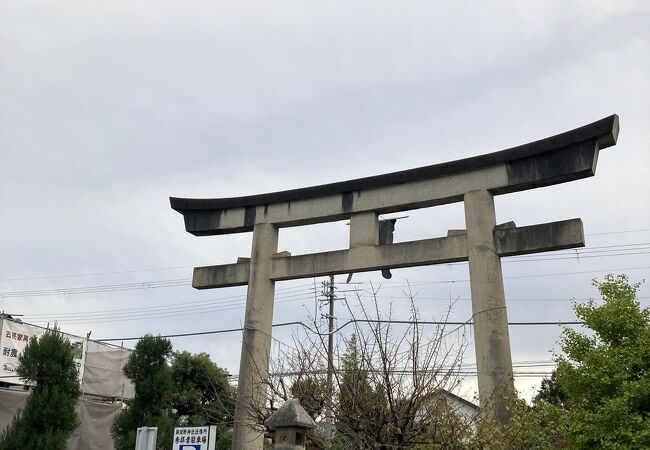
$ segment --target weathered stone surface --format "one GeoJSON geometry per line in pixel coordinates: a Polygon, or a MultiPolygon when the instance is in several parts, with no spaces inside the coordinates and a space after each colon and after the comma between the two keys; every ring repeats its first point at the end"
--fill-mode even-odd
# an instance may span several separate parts
{"type": "Polygon", "coordinates": [[[499,256],[511,256],[559,250],[570,248],[583,247],[585,243],[582,219],[571,219],[562,221],[512,228],[494,229],[494,241],[499,256]]]}
{"type": "MultiPolygon", "coordinates": [[[[463,230],[450,230],[451,235],[447,237],[408,242],[379,246],[356,247],[352,249],[292,256],[287,251],[272,255],[270,278],[275,281],[313,277],[323,275],[391,269],[464,261],[468,260],[467,243],[467,232],[463,230]]],[[[585,246],[582,222],[579,218],[564,221],[521,227],[511,227],[511,222],[495,228],[493,233],[494,245],[499,256],[513,256],[585,246]]],[[[200,289],[244,285],[248,284],[249,268],[248,262],[235,264],[199,267],[194,269],[193,287],[200,289]]]]}
{"type": "Polygon", "coordinates": [[[487,190],[497,195],[570,181],[594,175],[599,150],[616,144],[619,129],[618,116],[613,115],[591,124],[541,140],[497,152],[459,160],[391,173],[324,185],[258,195],[216,199],[196,199],[170,198],[172,208],[184,214],[186,230],[196,235],[224,234],[251,231],[256,223],[270,223],[282,227],[349,219],[352,214],[372,212],[381,214],[462,201],[464,193],[476,190],[487,190]]]}
{"type": "MultiPolygon", "coordinates": [[[[494,415],[506,423],[509,417],[502,392],[514,392],[514,385],[507,314],[500,257],[497,252],[494,237],[496,221],[493,197],[487,190],[467,192],[464,201],[467,232],[467,243],[469,255],[469,264],[476,357],[480,403],[482,408],[495,407],[494,415]],[[497,402],[491,402],[496,397],[497,402]]],[[[513,229],[503,229],[496,232],[509,232],[513,229]]]]}
{"type": "Polygon", "coordinates": [[[376,212],[367,212],[365,213],[353,214],[350,218],[350,234],[349,247],[351,248],[379,245],[379,223],[376,212]]]}
{"type": "Polygon", "coordinates": [[[270,278],[272,255],[277,252],[278,238],[278,229],[270,224],[257,224],[254,229],[248,283],[246,307],[239,372],[239,386],[237,393],[233,434],[233,448],[263,448],[263,435],[255,431],[256,423],[249,409],[264,410],[266,402],[266,385],[261,382],[268,377],[268,364],[271,347],[271,341],[275,283],[270,278]]]}
{"type": "Polygon", "coordinates": [[[250,261],[246,261],[233,264],[229,264],[213,266],[195,267],[193,273],[192,286],[197,289],[205,289],[219,287],[239,286],[248,284],[250,267],[250,261]]]}
{"type": "Polygon", "coordinates": [[[316,424],[306,411],[300,404],[298,399],[291,399],[288,400],[266,420],[266,424],[269,429],[274,430],[279,428],[292,427],[310,429],[316,428],[316,424]]]}
{"type": "Polygon", "coordinates": [[[380,245],[351,248],[353,249],[292,256],[287,258],[275,258],[272,262],[271,278],[276,281],[334,274],[344,274],[395,268],[400,268],[461,261],[467,258],[466,238],[460,237],[439,238],[378,246],[380,245]]]}

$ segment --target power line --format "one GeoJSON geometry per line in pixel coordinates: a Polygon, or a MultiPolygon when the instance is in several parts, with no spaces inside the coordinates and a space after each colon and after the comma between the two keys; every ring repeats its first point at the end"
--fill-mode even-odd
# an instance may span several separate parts
{"type": "MultiPolygon", "coordinates": [[[[446,365],[438,366],[434,368],[420,369],[406,366],[391,368],[389,373],[396,374],[428,373],[435,374],[441,371],[448,371],[454,374],[473,377],[477,376],[476,363],[462,363],[455,366],[446,365]]],[[[513,361],[512,365],[514,369],[531,369],[548,367],[553,369],[548,370],[530,371],[514,370],[514,376],[541,376],[550,375],[557,364],[553,360],[535,361],[524,361],[513,361]]],[[[289,371],[281,371],[271,372],[269,376],[274,377],[308,375],[323,375],[327,373],[325,369],[310,369],[312,370],[289,371]]],[[[365,368],[364,370],[370,373],[384,373],[384,369],[365,368]]],[[[336,371],[338,373],[343,373],[347,371],[339,367],[336,371]]],[[[238,379],[238,374],[234,374],[229,377],[232,379],[238,379]]]]}
{"type": "MultiPolygon", "coordinates": [[[[64,274],[26,277],[0,278],[0,282],[41,280],[50,279],[76,278],[98,276],[116,275],[134,273],[162,271],[186,269],[195,267],[196,263],[192,265],[172,266],[130,269],[111,271],[106,271],[90,273],[64,274]]],[[[594,236],[618,234],[624,234],[644,232],[650,231],[650,229],[635,229],[631,230],[624,230],[585,234],[585,236],[594,236]]],[[[623,245],[592,247],[584,247],[584,249],[613,247],[622,247],[630,245],[643,245],[641,244],[623,244],[623,245]]]]}
{"type": "MultiPolygon", "coordinates": [[[[650,245],[650,242],[640,242],[642,243],[622,244],[618,244],[602,246],[587,246],[580,248],[574,249],[576,250],[585,251],[589,250],[604,249],[621,248],[625,247],[640,246],[650,245]]],[[[568,251],[570,250],[559,250],[554,252],[549,252],[555,254],[568,251]]]]}
{"type": "MultiPolygon", "coordinates": [[[[29,317],[60,317],[96,315],[109,313],[151,311],[157,311],[172,308],[177,308],[181,309],[186,307],[199,305],[203,303],[209,303],[218,302],[221,304],[225,304],[240,301],[246,299],[246,294],[242,294],[232,296],[182,302],[176,302],[172,304],[161,304],[145,307],[123,309],[123,308],[89,312],[61,313],[57,314],[41,314],[29,315],[29,317]]],[[[303,295],[310,293],[315,289],[310,285],[302,285],[275,290],[280,298],[289,294],[301,293],[303,295]]]]}
{"type": "MultiPolygon", "coordinates": [[[[44,323],[54,321],[61,324],[90,324],[137,320],[152,320],[166,317],[204,314],[210,312],[231,311],[245,308],[245,297],[233,300],[213,299],[182,304],[166,305],[142,308],[107,310],[93,312],[38,314],[26,314],[23,320],[39,323],[44,323]],[[189,311],[185,308],[192,306],[193,310],[189,311]],[[199,305],[207,301],[208,305],[199,305]],[[209,304],[218,301],[218,304],[209,304]]],[[[305,296],[314,292],[309,289],[287,295],[276,296],[275,303],[284,303],[304,300],[308,302],[312,298],[305,296]]],[[[527,298],[507,298],[506,302],[547,302],[552,301],[565,302],[575,300],[582,301],[592,299],[587,297],[575,298],[547,298],[541,299],[527,298]]],[[[415,296],[414,300],[432,300],[449,301],[449,297],[423,297],[415,296]]],[[[395,296],[387,296],[373,295],[379,299],[395,299],[395,296]]],[[[453,301],[471,301],[471,298],[454,298],[453,301]]],[[[650,299],[648,296],[638,296],[636,300],[643,300],[650,299]]]]}
{"type": "MultiPolygon", "coordinates": [[[[68,295],[91,293],[162,288],[189,285],[192,279],[186,278],[176,279],[162,280],[115,284],[95,285],[78,287],[58,288],[34,290],[12,291],[0,293],[0,298],[28,297],[39,296],[68,295]]],[[[639,243],[604,246],[586,247],[567,252],[567,251],[548,252],[541,257],[532,257],[528,255],[521,255],[503,258],[502,262],[515,262],[564,260],[639,255],[650,254],[650,251],[639,251],[650,249],[648,241],[639,243]]],[[[109,272],[99,272],[95,274],[87,274],[87,276],[96,275],[121,274],[192,267],[191,266],[175,266],[177,267],[150,269],[139,269],[109,272]]],[[[75,277],[75,275],[57,275],[59,276],[5,279],[0,281],[49,279],[75,277]]],[[[466,263],[450,263],[446,265],[467,264],[466,263]]]]}
{"type": "MultiPolygon", "coordinates": [[[[242,303],[241,304],[228,307],[215,307],[194,309],[193,311],[178,312],[176,311],[154,315],[149,314],[135,315],[128,315],[124,317],[118,317],[110,319],[89,319],[91,320],[81,319],[75,320],[75,319],[56,321],[57,323],[72,324],[89,324],[102,323],[123,322],[137,320],[139,321],[153,319],[158,319],[172,317],[181,317],[190,315],[205,314],[211,312],[221,312],[244,309],[245,305],[246,304],[242,303]]],[[[294,299],[281,300],[274,302],[278,304],[303,300],[303,298],[294,299]]],[[[36,321],[36,323],[43,323],[47,322],[42,320],[40,321],[36,321]]]]}
{"type": "Polygon", "coordinates": [[[149,289],[162,288],[188,285],[192,282],[190,278],[150,281],[116,284],[87,286],[81,287],[59,288],[36,290],[17,291],[0,293],[0,298],[27,297],[42,296],[65,295],[71,295],[91,293],[149,289]]]}
{"type": "MultiPolygon", "coordinates": [[[[60,323],[99,323],[132,320],[143,320],[185,315],[240,309],[244,307],[245,294],[235,296],[212,299],[193,301],[180,304],[170,304],[128,309],[117,309],[94,312],[81,312],[75,313],[28,315],[28,318],[41,319],[41,323],[63,317],[60,323]],[[188,307],[192,307],[192,311],[186,311],[188,307]]],[[[278,289],[277,292],[286,291],[277,296],[279,303],[293,301],[308,300],[302,297],[313,290],[310,284],[301,286],[278,289]],[[300,289],[305,287],[310,287],[300,293],[300,289]],[[294,297],[299,297],[292,300],[288,300],[294,297]]],[[[650,268],[650,266],[635,267],[590,271],[568,272],[545,274],[535,274],[507,277],[503,278],[530,278],[568,275],[643,269],[650,268]]],[[[395,282],[383,281],[379,284],[393,284],[383,289],[409,285],[415,286],[424,285],[468,282],[468,279],[458,280],[395,282]]],[[[117,287],[150,285],[154,283],[175,283],[186,279],[162,280],[155,282],[97,286],[93,288],[117,287]]],[[[569,299],[508,299],[508,301],[564,301],[569,299]]],[[[423,300],[429,299],[436,300],[443,298],[429,297],[418,297],[423,300]]],[[[471,299],[461,299],[466,302],[471,299]]]]}
{"type": "Polygon", "coordinates": [[[554,255],[563,254],[573,254],[576,252],[587,253],[591,253],[612,251],[627,250],[625,249],[645,248],[650,245],[650,242],[640,242],[642,243],[625,244],[621,244],[601,246],[589,246],[577,248],[553,251],[543,252],[543,254],[550,254],[554,255]]]}
{"type": "MultiPolygon", "coordinates": [[[[602,298],[586,297],[564,297],[560,298],[506,298],[506,302],[524,302],[528,303],[541,302],[558,302],[579,301],[598,300],[602,300],[602,298]]],[[[461,298],[439,297],[425,297],[414,295],[413,299],[417,301],[422,300],[431,300],[450,301],[454,302],[459,301],[471,301],[471,298],[461,298]]],[[[396,299],[396,296],[387,296],[375,295],[365,290],[362,292],[373,295],[373,298],[386,299],[396,299]]],[[[637,296],[636,299],[645,301],[650,299],[650,296],[637,296]]]]}
{"type": "MultiPolygon", "coordinates": [[[[514,371],[513,376],[516,377],[538,377],[552,375],[552,370],[546,370],[544,371],[538,371],[534,372],[530,371],[514,371]]],[[[311,371],[279,372],[273,372],[269,374],[270,377],[291,376],[310,374],[324,374],[324,371],[316,370],[311,371]]],[[[461,365],[461,370],[452,370],[453,373],[464,376],[475,377],[477,376],[477,371],[469,369],[462,369],[463,365],[461,365]]],[[[390,373],[397,373],[410,374],[414,371],[406,369],[398,369],[394,371],[392,369],[390,373]]],[[[513,362],[513,368],[534,368],[539,366],[518,365],[517,363],[513,362]]],[[[0,379],[19,378],[19,375],[2,375],[0,379]]],[[[232,381],[239,379],[238,374],[233,374],[229,377],[232,381]]],[[[541,367],[554,367],[556,364],[546,364],[541,367]]],[[[435,373],[438,369],[430,369],[426,372],[435,373]]],[[[416,370],[417,373],[425,373],[424,370],[416,370]]],[[[380,369],[368,370],[372,372],[376,372],[380,369]]],[[[338,369],[337,372],[343,372],[343,369],[338,369]]]]}
{"type": "MultiPolygon", "coordinates": [[[[513,371],[513,378],[543,378],[548,377],[552,375],[552,371],[523,372],[519,371],[513,371]]],[[[478,376],[477,372],[473,371],[465,371],[461,372],[454,372],[457,376],[468,378],[477,378],[478,376]]],[[[279,374],[272,373],[268,375],[271,377],[286,376],[286,374],[279,374]]],[[[238,375],[231,375],[230,379],[234,382],[238,380],[238,375]]],[[[406,374],[412,373],[411,371],[406,374]]]]}
{"type": "MultiPolygon", "coordinates": [[[[126,310],[122,309],[107,310],[99,312],[69,313],[63,313],[64,318],[60,323],[94,323],[113,322],[123,320],[142,320],[168,317],[176,315],[187,315],[239,309],[244,307],[244,303],[238,302],[245,300],[245,295],[226,297],[219,299],[211,299],[172,305],[158,305],[150,307],[134,308],[126,310]],[[202,305],[214,301],[221,301],[221,305],[202,305]],[[110,316],[110,319],[89,321],[88,318],[101,319],[105,316],[110,316]],[[201,308],[195,308],[190,313],[184,308],[202,306],[201,308]],[[155,312],[154,314],[134,314],[148,311],[155,312]],[[224,308],[228,304],[232,307],[224,308]],[[223,301],[227,299],[234,299],[229,301],[223,301]]],[[[383,289],[393,288],[410,285],[417,286],[436,284],[469,282],[469,278],[462,280],[426,281],[397,282],[383,281],[379,284],[391,284],[388,286],[384,286],[383,289]]],[[[611,269],[596,271],[567,272],[552,274],[536,274],[503,278],[530,278],[616,271],[644,269],[649,267],[642,267],[611,269]]],[[[296,293],[292,296],[302,296],[312,292],[311,285],[304,285],[297,287],[290,287],[278,290],[277,292],[284,291],[288,295],[290,290],[311,287],[302,294],[296,293]]],[[[43,314],[39,315],[28,315],[29,318],[37,319],[58,318],[61,314],[43,314]]],[[[508,299],[508,301],[564,301],[569,299],[559,298],[561,299],[508,299]]],[[[422,299],[443,300],[443,298],[429,297],[418,297],[422,299]]],[[[472,299],[461,299],[466,302],[472,299]]],[[[648,297],[638,297],[643,300],[648,297]]],[[[298,298],[292,301],[298,301],[302,298],[298,298]]],[[[286,299],[291,296],[284,295],[286,299]]],[[[384,296],[377,296],[381,298],[387,298],[384,296]]],[[[47,320],[41,320],[44,324],[47,320]]]]}
{"type": "Polygon", "coordinates": [[[185,266],[175,266],[167,267],[147,268],[124,270],[87,273],[83,273],[63,275],[56,275],[42,276],[28,277],[6,278],[0,279],[0,282],[13,281],[23,281],[40,280],[51,279],[74,278],[97,276],[115,275],[146,272],[164,271],[186,269],[195,267],[195,265],[189,265],[185,266]]]}
{"type": "Polygon", "coordinates": [[[535,262],[544,261],[567,260],[575,260],[596,258],[611,257],[623,256],[640,255],[650,254],[650,252],[628,252],[626,253],[618,253],[603,255],[588,255],[584,256],[578,253],[574,256],[560,257],[555,258],[549,257],[550,258],[521,259],[509,260],[507,259],[502,262],[508,263],[521,262],[535,262]]]}
{"type": "MultiPolygon", "coordinates": [[[[634,267],[616,268],[609,269],[582,271],[539,274],[534,274],[514,276],[504,276],[503,279],[514,279],[533,278],[570,275],[603,273],[612,273],[621,271],[649,269],[650,266],[638,266],[634,267]]],[[[418,280],[406,282],[402,281],[391,281],[383,280],[376,283],[377,285],[392,284],[400,284],[404,286],[408,284],[412,286],[421,285],[460,283],[469,282],[469,279],[460,279],[456,280],[424,281],[418,280]]],[[[355,284],[365,284],[369,282],[358,282],[355,284]]]]}
{"type": "MultiPolygon", "coordinates": [[[[76,324],[83,324],[117,322],[136,320],[145,320],[201,314],[241,309],[245,308],[245,299],[241,300],[232,300],[220,303],[216,305],[193,306],[191,310],[186,309],[187,307],[176,308],[168,307],[168,310],[159,312],[147,311],[131,312],[127,310],[119,313],[99,313],[77,316],[56,320],[57,323],[76,324]]],[[[302,301],[306,299],[306,292],[301,292],[282,296],[278,296],[275,302],[277,304],[289,302],[302,301]]],[[[32,320],[38,323],[43,323],[55,320],[59,316],[56,314],[37,316],[26,315],[24,320],[32,320]],[[45,319],[50,317],[50,321],[45,319]]]]}
{"type": "MultiPolygon", "coordinates": [[[[350,319],[346,323],[338,328],[335,332],[352,323],[377,323],[435,325],[473,325],[472,321],[459,322],[443,321],[417,321],[395,320],[350,319]]],[[[508,325],[517,326],[552,326],[575,325],[584,325],[583,321],[559,321],[553,322],[548,321],[544,322],[508,322],[508,325]]],[[[226,333],[243,331],[243,328],[233,328],[229,329],[173,334],[163,335],[159,337],[168,338],[186,337],[226,333]]],[[[283,327],[293,325],[299,325],[313,331],[310,325],[308,325],[301,321],[288,322],[273,324],[272,327],[283,327]]],[[[143,337],[131,337],[115,338],[97,339],[96,342],[101,342],[124,341],[139,340],[143,337]]]]}
{"type": "MultiPolygon", "coordinates": [[[[159,337],[168,338],[186,337],[219,334],[243,331],[243,328],[232,328],[230,329],[226,329],[206,331],[162,335],[159,337]]],[[[129,341],[136,340],[140,340],[142,336],[138,337],[114,338],[98,339],[97,342],[129,341]]],[[[299,321],[292,322],[287,322],[283,323],[273,324],[272,327],[282,327],[292,325],[303,325],[303,323],[299,321]]]]}
{"type": "MultiPolygon", "coordinates": [[[[132,290],[153,289],[189,285],[192,280],[188,278],[178,279],[151,281],[117,284],[64,288],[60,288],[37,290],[17,291],[0,293],[0,298],[34,297],[62,295],[71,295],[92,293],[111,292],[132,290]]],[[[640,266],[638,267],[622,268],[602,270],[575,272],[565,272],[559,273],[504,277],[505,278],[530,278],[550,276],[558,276],[589,273],[597,273],[627,270],[645,269],[650,268],[650,266],[640,266]]],[[[470,280],[452,280],[448,281],[440,281],[434,284],[460,282],[467,282],[470,280]]],[[[451,263],[445,265],[460,264],[464,263],[451,263]]]]}
{"type": "Polygon", "coordinates": [[[629,230],[615,231],[596,233],[592,233],[584,235],[586,236],[594,236],[605,235],[620,234],[633,233],[642,232],[646,232],[650,231],[650,229],[646,228],[648,229],[639,229],[629,230]]]}

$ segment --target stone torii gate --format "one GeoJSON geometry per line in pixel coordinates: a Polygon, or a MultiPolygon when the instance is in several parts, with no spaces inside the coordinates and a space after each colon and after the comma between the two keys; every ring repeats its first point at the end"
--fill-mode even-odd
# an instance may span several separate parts
{"type": "Polygon", "coordinates": [[[200,199],[170,198],[172,208],[184,215],[186,231],[198,236],[253,232],[251,259],[240,259],[238,263],[194,268],[193,287],[200,289],[248,285],[232,449],[262,449],[263,439],[251,426],[255,409],[264,409],[271,340],[275,281],[465,261],[469,261],[471,291],[480,402],[482,407],[497,399],[494,414],[502,420],[507,420],[507,414],[498,400],[503,392],[514,387],[506,307],[500,257],[549,251],[585,246],[582,221],[577,219],[520,227],[497,226],[493,196],[576,180],[594,175],[599,150],[616,144],[619,128],[617,114],[567,132],[509,149],[464,159],[402,171],[341,182],[279,192],[232,198],[200,199]],[[377,215],[464,201],[466,230],[443,237],[379,246],[377,215]],[[350,219],[350,249],[292,256],[289,252],[278,253],[278,233],[281,228],[350,219]]]}

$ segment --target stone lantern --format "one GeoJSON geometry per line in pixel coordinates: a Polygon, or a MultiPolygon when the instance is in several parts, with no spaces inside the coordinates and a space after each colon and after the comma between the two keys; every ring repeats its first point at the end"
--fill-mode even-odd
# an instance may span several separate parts
{"type": "Polygon", "coordinates": [[[300,404],[298,399],[291,399],[286,402],[266,420],[266,424],[269,429],[274,432],[274,450],[305,450],[307,431],[316,427],[316,425],[314,421],[300,404]]]}

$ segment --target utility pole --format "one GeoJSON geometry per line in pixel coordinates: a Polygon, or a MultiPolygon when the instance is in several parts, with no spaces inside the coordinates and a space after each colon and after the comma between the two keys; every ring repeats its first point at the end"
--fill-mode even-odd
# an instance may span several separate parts
{"type": "Polygon", "coordinates": [[[335,295],[334,274],[329,275],[329,282],[323,282],[323,294],[329,304],[328,323],[327,373],[327,400],[325,412],[325,420],[329,427],[328,434],[330,439],[328,447],[331,448],[331,434],[334,424],[334,417],[332,404],[334,391],[333,386],[333,371],[334,365],[333,358],[334,336],[334,309],[335,295]]]}
{"type": "MultiPolygon", "coordinates": [[[[335,299],[334,294],[334,275],[330,275],[329,288],[329,296],[328,333],[328,371],[327,375],[328,391],[331,401],[333,394],[333,356],[334,334],[334,303],[335,299]]],[[[330,412],[331,423],[333,423],[333,415],[331,409],[330,412]]]]}

